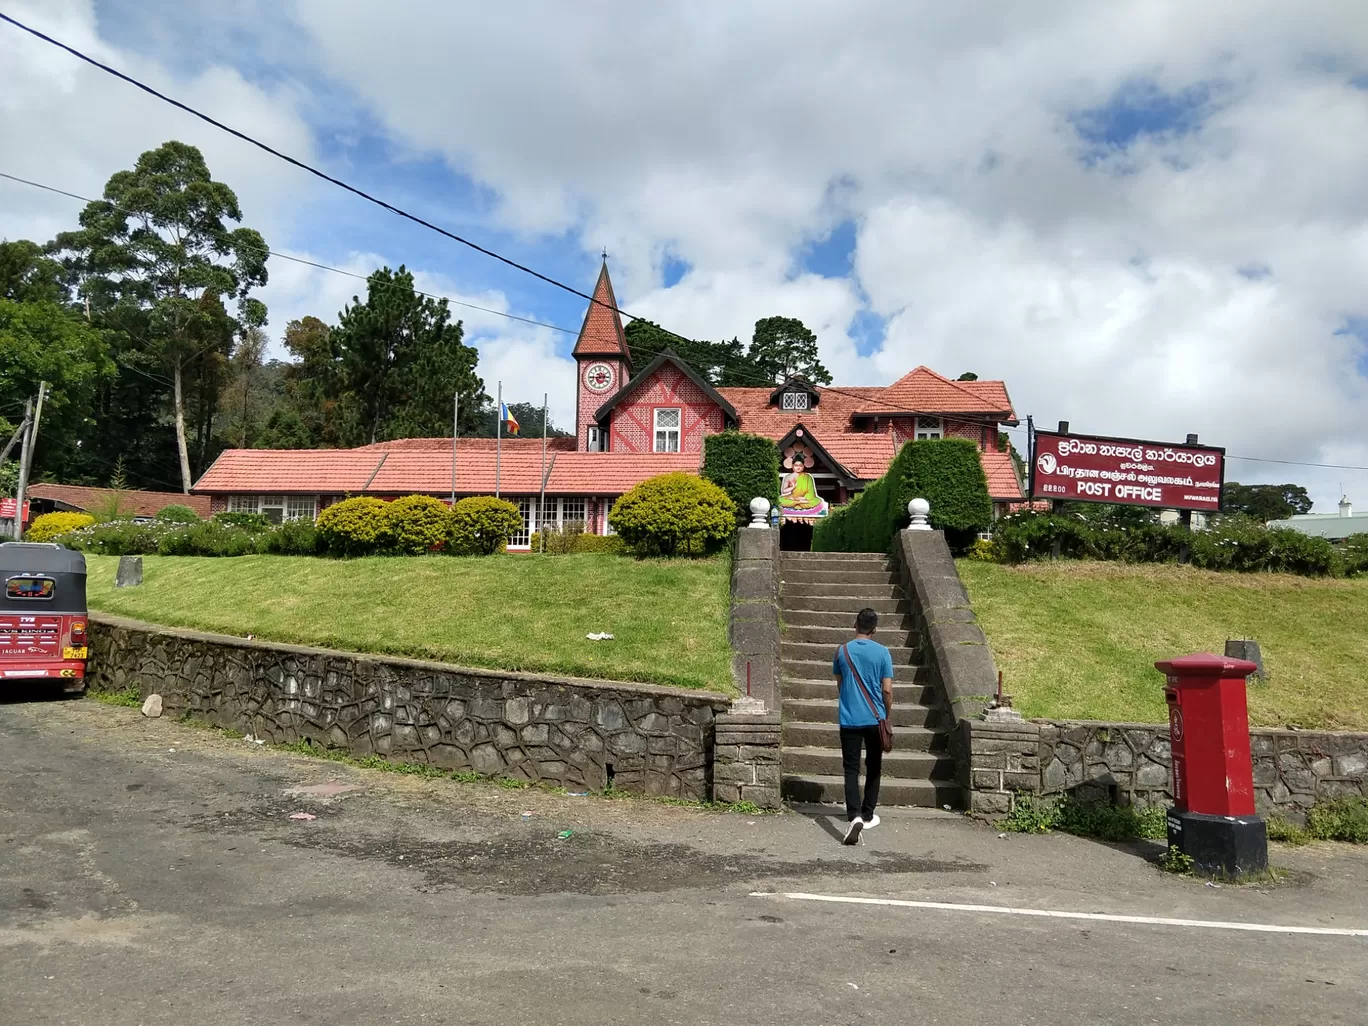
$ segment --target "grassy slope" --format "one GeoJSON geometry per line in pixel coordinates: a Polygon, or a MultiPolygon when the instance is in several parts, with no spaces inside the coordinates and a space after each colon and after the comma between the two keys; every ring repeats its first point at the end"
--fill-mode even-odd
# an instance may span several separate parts
{"type": "Polygon", "coordinates": [[[145,557],[143,587],[114,591],[115,557],[88,556],[91,608],[159,623],[348,650],[390,653],[471,665],[731,690],[726,618],[730,570],[725,557],[703,560],[641,561],[602,553],[540,558],[531,556],[380,558],[339,561],[305,557],[251,556],[231,558],[145,557]],[[586,633],[607,631],[615,641],[589,641],[586,633]]]}
{"type": "Polygon", "coordinates": [[[1026,716],[1160,722],[1168,719],[1155,660],[1203,650],[1222,654],[1226,638],[1253,638],[1260,643],[1270,680],[1248,687],[1250,717],[1253,724],[1368,730],[1368,580],[1316,580],[1286,575],[1217,573],[1176,566],[1133,566],[1111,563],[1067,562],[1010,567],[961,559],[959,569],[1015,704],[1026,716]]]}

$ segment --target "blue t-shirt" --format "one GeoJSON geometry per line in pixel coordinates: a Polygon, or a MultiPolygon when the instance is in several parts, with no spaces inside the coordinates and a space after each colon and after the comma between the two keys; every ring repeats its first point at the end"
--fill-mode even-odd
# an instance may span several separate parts
{"type": "Polygon", "coordinates": [[[833,674],[840,677],[839,688],[839,724],[844,727],[874,727],[880,718],[887,718],[882,691],[882,679],[894,677],[890,652],[886,647],[872,640],[856,638],[845,645],[878,712],[877,718],[871,711],[850,668],[838,646],[833,661],[833,674]]]}

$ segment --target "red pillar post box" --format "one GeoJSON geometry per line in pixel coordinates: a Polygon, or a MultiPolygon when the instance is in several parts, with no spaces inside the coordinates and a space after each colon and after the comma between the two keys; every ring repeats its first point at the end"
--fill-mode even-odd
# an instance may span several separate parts
{"type": "Polygon", "coordinates": [[[1204,652],[1155,663],[1155,667],[1166,675],[1165,694],[1169,711],[1174,806],[1168,817],[1169,844],[1190,856],[1201,871],[1234,876],[1267,868],[1267,842],[1265,825],[1255,812],[1245,680],[1257,668],[1254,663],[1204,652]]]}

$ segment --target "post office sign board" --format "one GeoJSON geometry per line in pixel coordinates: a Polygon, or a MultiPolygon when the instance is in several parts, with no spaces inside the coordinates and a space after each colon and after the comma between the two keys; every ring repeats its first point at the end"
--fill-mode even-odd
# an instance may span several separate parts
{"type": "Polygon", "coordinates": [[[1221,511],[1225,450],[1219,447],[1037,431],[1035,435],[1029,487],[1031,499],[1098,502],[1201,512],[1221,511]]]}

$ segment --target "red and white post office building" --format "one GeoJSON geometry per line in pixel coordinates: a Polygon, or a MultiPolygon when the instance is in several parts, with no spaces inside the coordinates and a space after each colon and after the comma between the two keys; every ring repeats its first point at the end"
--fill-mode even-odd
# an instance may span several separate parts
{"type": "MultiPolygon", "coordinates": [[[[497,493],[520,506],[524,524],[509,548],[526,548],[538,526],[580,521],[590,533],[608,533],[607,512],[614,500],[647,478],[670,471],[699,472],[705,436],[732,428],[773,438],[787,467],[800,456],[822,500],[838,506],[885,472],[903,442],[915,439],[961,437],[977,444],[991,496],[999,513],[1024,499],[1022,483],[1010,454],[999,444],[1000,426],[1018,423],[1003,381],[954,381],[920,365],[888,386],[816,386],[799,379],[764,387],[715,387],[670,350],[654,355],[646,365],[634,367],[605,262],[573,352],[578,374],[575,437],[550,440],[544,460],[541,438],[503,438],[498,463],[497,493]]],[[[418,438],[381,442],[353,449],[301,450],[230,449],[223,452],[192,489],[209,500],[213,511],[255,511],[275,520],[315,517],[322,508],[347,496],[368,495],[388,499],[418,492],[446,498],[452,493],[452,438],[418,438]]],[[[496,440],[461,438],[456,443],[455,490],[458,497],[496,493],[496,440]]]]}

